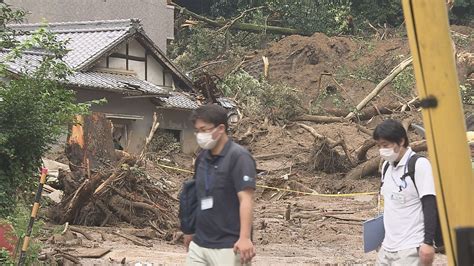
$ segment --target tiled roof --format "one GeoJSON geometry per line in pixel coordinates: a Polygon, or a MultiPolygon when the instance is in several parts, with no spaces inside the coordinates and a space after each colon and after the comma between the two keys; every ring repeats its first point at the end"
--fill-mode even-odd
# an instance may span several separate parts
{"type": "Polygon", "coordinates": [[[135,76],[130,75],[126,75],[95,72],[78,72],[67,78],[67,84],[79,87],[97,88],[98,89],[114,91],[120,91],[124,93],[132,93],[164,95],[169,95],[167,90],[144,80],[142,80],[135,76]]]}
{"type": "MultiPolygon", "coordinates": [[[[167,107],[187,109],[194,109],[198,107],[197,103],[185,94],[177,92],[170,93],[165,89],[132,75],[98,72],[89,69],[99,58],[111,52],[120,44],[130,38],[136,38],[143,41],[142,45],[149,48],[165,67],[169,68],[172,72],[192,90],[192,82],[178,70],[159,48],[155,45],[143,31],[139,20],[135,19],[125,20],[94,21],[78,22],[52,23],[47,25],[48,29],[56,34],[59,40],[68,41],[66,46],[69,51],[63,60],[76,72],[67,78],[66,84],[72,86],[114,91],[126,94],[144,94],[159,95],[159,100],[167,107]],[[161,95],[171,95],[165,97],[161,95]]],[[[21,57],[13,62],[8,63],[8,68],[13,72],[18,74],[32,71],[39,65],[44,53],[36,51],[25,51],[21,57]]],[[[39,28],[42,24],[19,24],[8,26],[24,35],[17,37],[20,41],[28,37],[27,33],[39,28]]],[[[4,60],[8,51],[0,50],[0,61],[4,60]]]]}
{"type": "MultiPolygon", "coordinates": [[[[127,20],[94,21],[80,22],[51,23],[47,26],[50,31],[55,33],[58,39],[62,41],[68,40],[66,47],[70,50],[64,59],[69,66],[76,70],[80,70],[101,57],[103,53],[113,48],[119,43],[123,41],[129,37],[141,27],[138,20],[133,19],[127,20]]],[[[20,32],[25,32],[34,31],[43,24],[15,24],[8,27],[20,32]]],[[[20,41],[28,37],[28,35],[21,35],[19,38],[20,41]]]]}
{"type": "Polygon", "coordinates": [[[192,110],[198,108],[199,106],[196,101],[192,100],[191,98],[184,94],[180,93],[172,92],[170,96],[166,98],[162,97],[158,98],[163,102],[163,106],[166,107],[183,109],[187,109],[192,110]]]}
{"type": "MultiPolygon", "coordinates": [[[[164,94],[168,94],[167,90],[162,88],[147,81],[143,80],[131,75],[126,75],[106,73],[96,72],[76,72],[67,78],[66,84],[69,85],[79,87],[95,88],[101,90],[117,91],[119,92],[126,93],[157,94],[157,95],[164,94]]],[[[32,71],[39,65],[42,58],[41,53],[32,53],[28,52],[23,54],[22,57],[8,64],[8,68],[15,73],[28,73],[28,71],[32,71]]],[[[5,59],[6,53],[0,51],[0,60],[5,59]]]]}

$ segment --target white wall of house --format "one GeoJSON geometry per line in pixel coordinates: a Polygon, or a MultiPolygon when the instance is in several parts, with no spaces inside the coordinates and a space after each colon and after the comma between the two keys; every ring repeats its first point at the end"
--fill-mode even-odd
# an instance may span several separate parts
{"type": "Polygon", "coordinates": [[[139,116],[143,119],[130,120],[124,119],[112,119],[112,121],[126,126],[128,141],[122,145],[125,151],[132,153],[139,153],[143,148],[146,138],[149,134],[153,123],[153,113],[157,112],[161,129],[181,130],[181,137],[180,141],[183,153],[192,153],[196,150],[197,146],[193,132],[193,126],[189,119],[190,111],[177,109],[169,109],[157,108],[155,104],[151,102],[149,98],[142,98],[126,99],[124,95],[118,93],[108,92],[98,90],[80,89],[76,89],[76,97],[79,103],[103,98],[107,99],[107,103],[100,105],[93,105],[90,109],[94,112],[100,112],[108,114],[131,116],[139,116]]]}
{"type": "MultiPolygon", "coordinates": [[[[128,42],[128,55],[145,59],[146,61],[128,59],[128,69],[127,66],[127,60],[122,58],[118,58],[111,55],[102,57],[95,66],[99,68],[107,68],[107,59],[108,61],[108,68],[134,71],[140,79],[146,80],[156,85],[172,88],[174,86],[174,82],[172,74],[165,71],[163,66],[150,54],[147,54],[146,49],[137,41],[134,39],[128,42]]],[[[126,56],[127,54],[127,44],[124,43],[113,52],[126,56]]]]}

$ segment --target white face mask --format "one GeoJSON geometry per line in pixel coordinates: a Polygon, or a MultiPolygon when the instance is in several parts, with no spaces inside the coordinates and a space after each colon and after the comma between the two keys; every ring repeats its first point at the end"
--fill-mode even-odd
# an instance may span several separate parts
{"type": "Polygon", "coordinates": [[[395,153],[394,148],[382,148],[380,149],[379,150],[380,156],[385,160],[389,162],[394,162],[398,159],[400,152],[396,152],[395,153]]]}
{"type": "Polygon", "coordinates": [[[212,134],[218,129],[216,128],[211,132],[207,133],[201,132],[196,134],[196,139],[199,146],[203,149],[211,150],[212,149],[216,146],[219,139],[220,138],[214,139],[212,138],[212,134]]]}

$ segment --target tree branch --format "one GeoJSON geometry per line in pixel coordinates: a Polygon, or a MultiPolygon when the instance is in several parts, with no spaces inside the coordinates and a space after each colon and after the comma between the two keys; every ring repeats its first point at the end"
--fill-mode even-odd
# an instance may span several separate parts
{"type": "Polygon", "coordinates": [[[181,13],[192,17],[209,25],[209,26],[222,28],[229,24],[229,29],[235,29],[257,33],[260,33],[264,31],[271,33],[277,34],[288,35],[292,35],[296,34],[309,36],[308,34],[300,30],[296,29],[273,26],[244,23],[240,23],[238,22],[232,23],[232,21],[227,20],[219,21],[213,20],[201,15],[197,14],[186,9],[174,3],[173,2],[174,7],[181,12],[181,13]]]}
{"type": "Polygon", "coordinates": [[[346,119],[351,119],[355,117],[356,113],[357,112],[361,111],[367,104],[368,103],[379,94],[382,89],[387,85],[400,73],[407,67],[412,63],[413,59],[414,58],[410,57],[409,58],[403,61],[391,71],[391,73],[378,84],[371,93],[364,98],[356,107],[355,111],[354,111],[350,113],[346,116],[346,119]]]}

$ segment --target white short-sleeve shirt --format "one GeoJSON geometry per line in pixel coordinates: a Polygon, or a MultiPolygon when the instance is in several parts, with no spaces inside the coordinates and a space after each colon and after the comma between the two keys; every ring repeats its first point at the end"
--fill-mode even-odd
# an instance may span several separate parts
{"type": "Polygon", "coordinates": [[[435,191],[434,180],[430,163],[427,158],[419,158],[416,163],[415,168],[415,180],[418,191],[416,190],[411,177],[407,176],[404,181],[400,178],[408,171],[408,159],[415,154],[410,147],[406,152],[396,167],[391,162],[382,180],[383,184],[381,189],[381,193],[384,198],[384,217],[385,237],[382,246],[385,250],[392,251],[398,251],[406,249],[418,247],[423,243],[424,237],[424,219],[422,209],[421,197],[428,195],[435,195],[435,191]]]}

